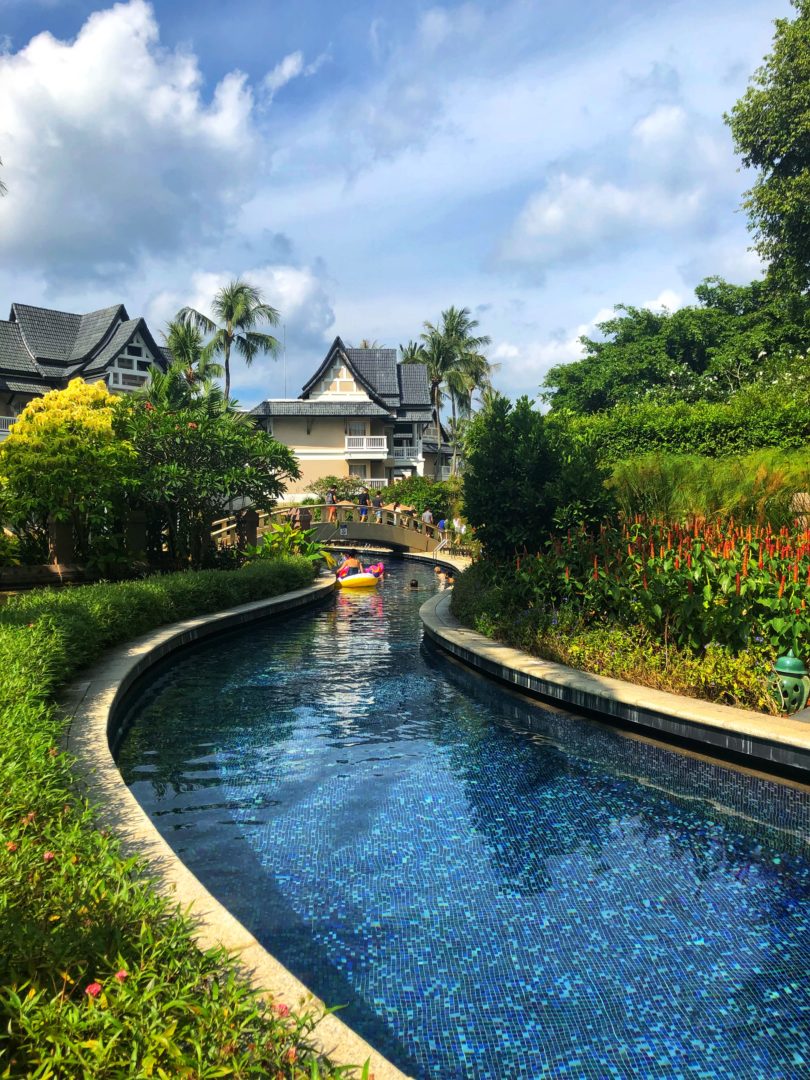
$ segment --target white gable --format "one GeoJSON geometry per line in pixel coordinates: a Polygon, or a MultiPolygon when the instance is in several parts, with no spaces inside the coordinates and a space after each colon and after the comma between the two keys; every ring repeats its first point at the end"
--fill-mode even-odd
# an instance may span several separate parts
{"type": "Polygon", "coordinates": [[[309,393],[310,400],[326,399],[359,400],[367,401],[371,399],[357,382],[343,360],[336,356],[332,363],[309,393]]]}

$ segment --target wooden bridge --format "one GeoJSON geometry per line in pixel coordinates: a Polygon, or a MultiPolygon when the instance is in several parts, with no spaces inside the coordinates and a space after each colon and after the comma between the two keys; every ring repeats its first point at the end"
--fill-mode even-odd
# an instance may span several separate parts
{"type": "Polygon", "coordinates": [[[294,510],[309,512],[313,520],[307,527],[315,530],[313,538],[324,544],[388,547],[399,551],[432,552],[446,545],[446,541],[435,526],[424,524],[419,516],[409,511],[376,510],[369,506],[365,520],[361,518],[359,506],[344,503],[330,507],[324,504],[276,509],[267,513],[248,510],[213,523],[212,536],[219,547],[254,545],[274,522],[288,520],[294,510]],[[376,521],[378,512],[382,521],[376,521]]]}

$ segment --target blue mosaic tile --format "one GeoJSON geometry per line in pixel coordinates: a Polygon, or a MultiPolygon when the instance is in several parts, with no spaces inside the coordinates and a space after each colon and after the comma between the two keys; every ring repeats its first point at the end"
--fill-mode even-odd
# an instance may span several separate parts
{"type": "Polygon", "coordinates": [[[409,565],[394,571],[373,596],[338,595],[333,606],[279,626],[268,624],[201,646],[166,667],[139,700],[119,760],[126,780],[167,839],[208,887],[291,969],[392,1060],[417,1078],[717,1078],[810,1076],[810,797],[804,789],[744,773],[527,702],[464,671],[421,644],[417,607],[437,585],[431,572],[409,565]]]}

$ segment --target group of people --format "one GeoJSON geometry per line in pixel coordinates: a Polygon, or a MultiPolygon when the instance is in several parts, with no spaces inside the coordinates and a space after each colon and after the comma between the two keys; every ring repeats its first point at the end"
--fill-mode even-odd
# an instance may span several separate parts
{"type": "MultiPolygon", "coordinates": [[[[429,527],[435,526],[442,541],[450,536],[456,542],[462,542],[467,530],[466,524],[456,515],[450,524],[444,516],[436,523],[430,507],[426,508],[419,519],[413,516],[411,508],[403,508],[398,501],[394,501],[390,508],[392,513],[401,515],[400,520],[403,525],[412,525],[415,529],[429,527]]],[[[369,514],[373,511],[375,523],[382,524],[384,505],[379,490],[371,496],[368,488],[364,486],[357,497],[356,504],[360,522],[368,522],[369,514]]],[[[332,485],[327,492],[325,498],[327,522],[334,522],[339,501],[336,488],[332,485]]]]}

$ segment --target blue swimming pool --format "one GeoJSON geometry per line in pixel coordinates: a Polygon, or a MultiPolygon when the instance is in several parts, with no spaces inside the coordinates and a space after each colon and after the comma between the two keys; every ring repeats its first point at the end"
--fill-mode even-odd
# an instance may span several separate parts
{"type": "Polygon", "coordinates": [[[793,1078],[810,1074],[810,795],[800,788],[749,775],[526,702],[466,672],[421,644],[418,607],[438,585],[430,569],[395,563],[382,588],[368,595],[339,593],[329,605],[286,622],[263,624],[195,648],[162,669],[136,702],[119,758],[123,776],[162,833],[197,875],[281,961],[330,1004],[346,1004],[341,1016],[409,1074],[422,1078],[585,1077],[793,1078]]]}

